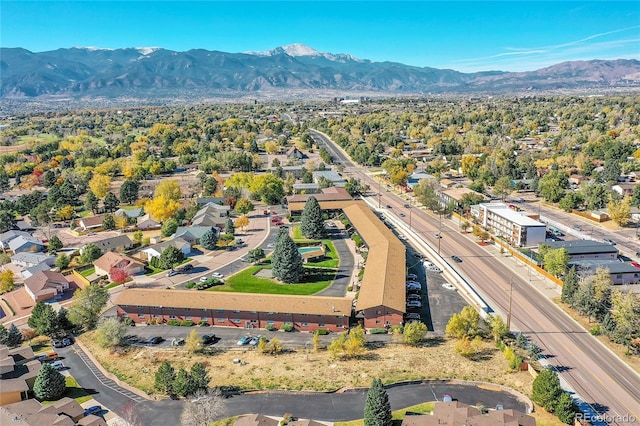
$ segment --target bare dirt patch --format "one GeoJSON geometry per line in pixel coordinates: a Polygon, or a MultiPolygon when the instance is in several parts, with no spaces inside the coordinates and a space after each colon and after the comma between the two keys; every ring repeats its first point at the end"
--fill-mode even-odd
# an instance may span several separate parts
{"type": "Polygon", "coordinates": [[[169,360],[177,371],[181,367],[190,368],[194,362],[204,362],[212,378],[211,386],[231,386],[243,389],[283,389],[320,391],[369,386],[374,377],[381,378],[386,383],[398,382],[407,380],[455,378],[459,379],[491,382],[507,386],[526,394],[530,393],[533,378],[526,372],[510,372],[503,354],[489,342],[485,343],[479,360],[475,361],[464,358],[453,351],[454,341],[435,339],[428,339],[422,347],[409,347],[399,344],[395,344],[369,349],[363,357],[350,360],[332,359],[326,351],[314,352],[310,347],[307,353],[304,349],[292,350],[276,356],[261,354],[254,349],[214,349],[209,354],[192,354],[181,348],[151,348],[129,347],[119,351],[104,350],[96,346],[92,333],[88,333],[80,338],[104,366],[122,380],[149,393],[153,392],[154,375],[161,362],[169,360]],[[243,364],[233,363],[234,359],[242,360],[243,364]]]}

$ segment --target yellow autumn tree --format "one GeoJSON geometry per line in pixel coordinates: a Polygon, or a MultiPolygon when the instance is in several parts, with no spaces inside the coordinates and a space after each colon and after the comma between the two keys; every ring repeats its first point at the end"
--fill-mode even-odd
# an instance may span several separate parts
{"type": "Polygon", "coordinates": [[[174,216],[177,211],[181,208],[181,204],[173,199],[169,199],[162,195],[155,197],[144,206],[145,211],[155,220],[159,222],[162,222],[174,216]]]}
{"type": "Polygon", "coordinates": [[[169,179],[160,182],[154,191],[154,199],[159,197],[163,197],[168,200],[179,200],[182,196],[181,190],[178,181],[169,179]]]}
{"type": "Polygon", "coordinates": [[[236,219],[235,224],[235,228],[244,228],[248,227],[249,223],[249,220],[247,216],[245,215],[243,215],[236,219]]]}
{"type": "Polygon", "coordinates": [[[109,192],[109,188],[111,184],[111,177],[99,174],[95,174],[89,182],[89,187],[96,197],[100,198],[104,198],[107,194],[109,192]]]}
{"type": "Polygon", "coordinates": [[[70,205],[67,205],[62,207],[58,210],[56,214],[56,218],[60,220],[69,220],[73,218],[75,213],[75,211],[74,207],[70,205]]]}

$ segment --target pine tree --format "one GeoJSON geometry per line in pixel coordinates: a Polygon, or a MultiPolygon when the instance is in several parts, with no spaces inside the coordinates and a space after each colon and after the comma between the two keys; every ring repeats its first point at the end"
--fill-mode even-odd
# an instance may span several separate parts
{"type": "Polygon", "coordinates": [[[231,218],[229,218],[226,220],[225,227],[225,233],[230,235],[234,235],[235,231],[235,228],[233,222],[231,218]]]}
{"type": "Polygon", "coordinates": [[[555,405],[555,410],[554,412],[560,421],[566,424],[573,424],[575,416],[579,409],[577,405],[574,400],[568,392],[562,392],[555,405]]]}
{"type": "Polygon", "coordinates": [[[195,362],[192,367],[190,371],[193,382],[194,393],[198,391],[206,391],[209,387],[209,383],[211,379],[207,372],[206,368],[204,364],[199,362],[195,362]]]}
{"type": "Polygon", "coordinates": [[[116,225],[114,217],[110,214],[106,214],[103,219],[102,226],[105,230],[112,230],[116,228],[116,225]]]}
{"type": "Polygon", "coordinates": [[[561,297],[561,301],[568,304],[573,305],[574,296],[579,286],[577,273],[575,267],[571,267],[567,273],[564,278],[561,297]]]}
{"type": "Polygon", "coordinates": [[[532,385],[532,400],[550,412],[554,412],[555,406],[562,392],[559,379],[557,373],[550,368],[546,368],[537,376],[532,385]]]}
{"type": "Polygon", "coordinates": [[[48,246],[48,250],[50,254],[56,253],[58,251],[62,248],[63,248],[63,244],[59,237],[55,235],[50,238],[48,246]]]}
{"type": "Polygon", "coordinates": [[[9,327],[6,343],[9,347],[16,347],[20,345],[22,343],[23,339],[22,335],[18,328],[17,328],[15,324],[11,324],[10,329],[9,327]]]}
{"type": "Polygon", "coordinates": [[[0,324],[0,345],[3,345],[7,343],[8,333],[8,331],[4,325],[5,324],[0,324]]]}
{"type": "Polygon", "coordinates": [[[58,372],[52,365],[46,363],[42,365],[36,378],[33,389],[36,397],[41,400],[52,401],[60,399],[64,395],[66,388],[65,376],[58,372]]]}
{"type": "Polygon", "coordinates": [[[212,229],[205,232],[202,236],[200,240],[201,245],[206,249],[208,250],[212,250],[216,248],[216,246],[218,239],[217,233],[212,229]]]}
{"type": "Polygon", "coordinates": [[[278,240],[271,259],[273,276],[281,281],[285,283],[290,283],[299,282],[304,273],[302,258],[295,244],[286,230],[282,230],[279,234],[278,240]]]}
{"type": "Polygon", "coordinates": [[[372,384],[367,394],[364,411],[364,426],[392,426],[392,416],[391,409],[387,394],[380,379],[373,379],[372,384]]]}
{"type": "Polygon", "coordinates": [[[28,326],[38,332],[38,334],[53,337],[58,332],[57,319],[57,314],[51,306],[42,301],[38,301],[34,307],[31,315],[28,321],[28,326]]]}
{"type": "Polygon", "coordinates": [[[190,373],[184,368],[180,368],[173,383],[173,390],[178,396],[185,397],[193,393],[195,389],[193,379],[190,373]]]}
{"type": "Polygon", "coordinates": [[[326,233],[321,209],[317,200],[314,196],[310,196],[307,200],[301,216],[301,231],[306,238],[319,239],[325,237],[326,233]]]}
{"type": "Polygon", "coordinates": [[[173,367],[169,361],[164,361],[161,365],[157,371],[155,375],[155,389],[170,395],[174,394],[173,385],[176,378],[176,374],[173,367]]]}

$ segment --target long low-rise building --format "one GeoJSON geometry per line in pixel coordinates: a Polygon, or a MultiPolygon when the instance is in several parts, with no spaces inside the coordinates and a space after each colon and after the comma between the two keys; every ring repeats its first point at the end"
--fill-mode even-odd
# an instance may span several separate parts
{"type": "Polygon", "coordinates": [[[533,247],[545,242],[546,238],[546,226],[545,224],[513,210],[503,203],[482,203],[471,207],[471,212],[476,218],[482,226],[498,237],[502,237],[511,245],[517,247],[533,247]]]}
{"type": "MultiPolygon", "coordinates": [[[[220,292],[188,290],[124,289],[115,301],[119,318],[128,318],[137,323],[164,322],[171,320],[190,320],[196,323],[202,321],[214,326],[250,328],[280,327],[285,324],[291,324],[296,330],[311,332],[321,328],[336,332],[348,329],[352,315],[352,299],[345,297],[331,297],[220,292]]],[[[401,324],[406,310],[405,274],[406,270],[405,246],[362,201],[336,201],[368,248],[368,256],[356,306],[357,318],[362,320],[365,328],[378,328],[401,324]]]]}
{"type": "Polygon", "coordinates": [[[562,248],[566,250],[569,256],[569,262],[585,260],[616,260],[619,254],[618,249],[613,245],[596,241],[588,240],[575,240],[571,241],[557,241],[543,243],[553,249],[557,249],[562,248]]]}

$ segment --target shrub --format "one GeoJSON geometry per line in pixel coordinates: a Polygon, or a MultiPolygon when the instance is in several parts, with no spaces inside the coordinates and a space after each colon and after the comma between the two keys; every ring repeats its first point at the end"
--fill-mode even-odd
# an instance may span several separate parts
{"type": "Polygon", "coordinates": [[[329,334],[329,331],[326,329],[320,328],[322,329],[317,329],[315,332],[315,334],[320,335],[325,335],[329,334]]]}
{"type": "Polygon", "coordinates": [[[198,322],[198,326],[209,326],[209,323],[206,321],[202,321],[202,320],[198,322]]]}
{"type": "Polygon", "coordinates": [[[180,323],[180,326],[185,326],[189,327],[194,325],[194,322],[191,320],[185,320],[180,323]]]}
{"type": "Polygon", "coordinates": [[[128,326],[134,326],[135,324],[135,323],[132,319],[127,317],[128,318],[124,318],[123,323],[128,326]]]}
{"type": "Polygon", "coordinates": [[[390,332],[393,333],[397,330],[400,330],[400,333],[403,333],[404,329],[404,326],[400,324],[396,325],[395,325],[390,328],[390,332]]]}
{"type": "Polygon", "coordinates": [[[294,327],[292,324],[285,323],[287,324],[281,324],[280,330],[287,332],[289,332],[293,331],[294,327]]]}
{"type": "Polygon", "coordinates": [[[167,325],[174,326],[180,326],[181,324],[179,320],[171,319],[167,321],[167,325]]]}
{"type": "Polygon", "coordinates": [[[190,282],[185,285],[185,288],[190,289],[191,289],[197,286],[198,285],[194,282],[190,282]]]}
{"type": "Polygon", "coordinates": [[[371,334],[386,334],[387,332],[388,331],[384,328],[372,328],[374,329],[370,329],[369,332],[371,334]]]}
{"type": "Polygon", "coordinates": [[[592,327],[589,329],[589,333],[594,336],[598,336],[602,334],[602,331],[599,325],[595,325],[597,326],[592,327]]]}
{"type": "Polygon", "coordinates": [[[276,329],[274,325],[272,324],[267,324],[265,327],[266,330],[270,331],[274,331],[276,329]]]}

